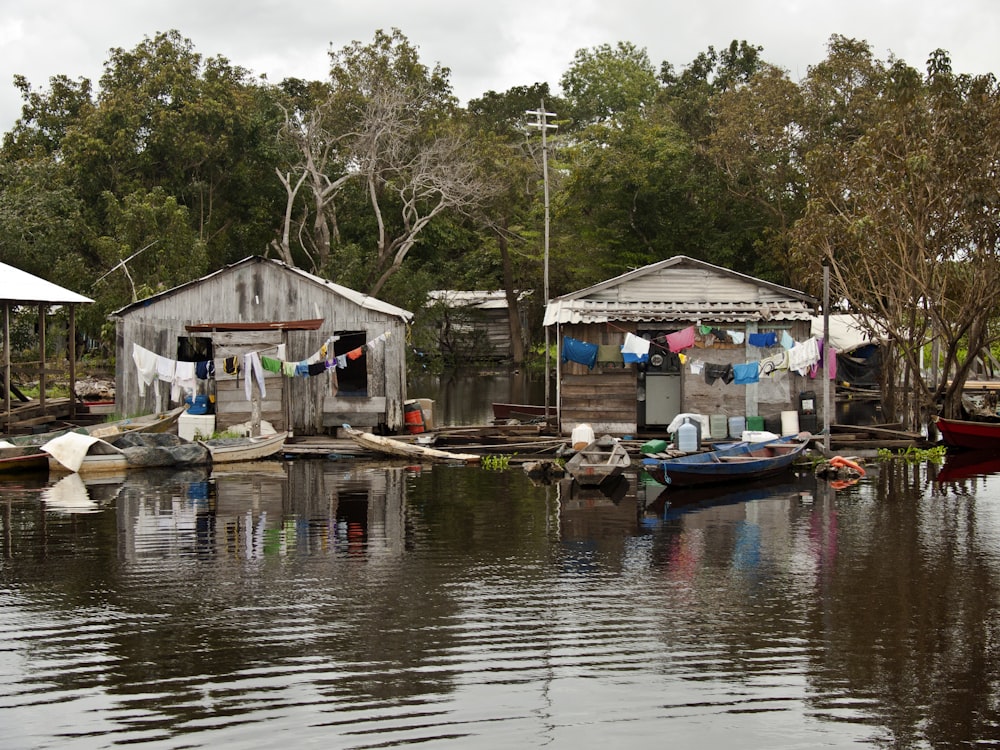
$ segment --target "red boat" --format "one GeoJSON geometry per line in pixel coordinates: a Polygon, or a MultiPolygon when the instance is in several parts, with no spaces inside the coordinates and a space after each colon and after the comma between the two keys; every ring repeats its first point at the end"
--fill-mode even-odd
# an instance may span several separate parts
{"type": "Polygon", "coordinates": [[[934,421],[942,436],[943,441],[946,445],[954,448],[980,450],[1000,450],[1000,421],[979,421],[957,420],[935,416],[934,421]]]}

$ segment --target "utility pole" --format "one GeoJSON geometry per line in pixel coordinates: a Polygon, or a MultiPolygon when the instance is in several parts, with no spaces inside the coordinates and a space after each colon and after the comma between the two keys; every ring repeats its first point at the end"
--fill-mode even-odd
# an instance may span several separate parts
{"type": "MultiPolygon", "coordinates": [[[[543,173],[544,218],[544,241],[543,286],[544,305],[546,309],[549,302],[549,237],[550,233],[549,210],[549,186],[547,160],[547,131],[551,129],[557,129],[557,125],[548,122],[548,118],[555,117],[555,113],[546,112],[544,106],[544,100],[541,100],[539,110],[526,111],[526,114],[535,116],[536,120],[528,123],[529,127],[536,127],[541,130],[543,173]]],[[[550,349],[549,330],[548,326],[544,326],[545,332],[545,380],[544,384],[545,402],[545,421],[548,426],[550,398],[550,349]]]]}

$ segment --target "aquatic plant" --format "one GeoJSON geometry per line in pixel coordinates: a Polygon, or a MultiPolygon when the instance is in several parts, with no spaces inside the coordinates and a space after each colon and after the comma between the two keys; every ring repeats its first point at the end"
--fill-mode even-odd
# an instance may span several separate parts
{"type": "Polygon", "coordinates": [[[919,448],[915,446],[909,446],[903,451],[895,451],[884,448],[879,449],[877,453],[877,460],[882,461],[899,458],[911,463],[915,463],[927,461],[931,461],[937,463],[942,463],[945,459],[947,450],[945,446],[939,446],[928,448],[919,448]]]}
{"type": "Polygon", "coordinates": [[[480,462],[481,467],[490,471],[504,471],[509,469],[511,459],[517,453],[509,455],[486,455],[481,457],[480,462]]]}

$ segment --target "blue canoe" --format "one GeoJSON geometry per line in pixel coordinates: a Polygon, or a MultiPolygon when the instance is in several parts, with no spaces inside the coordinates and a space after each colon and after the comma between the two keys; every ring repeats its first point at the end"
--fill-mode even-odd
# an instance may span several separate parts
{"type": "Polygon", "coordinates": [[[738,442],[713,451],[694,453],[668,459],[644,459],[642,467],[656,482],[673,487],[682,487],[750,480],[771,476],[789,470],[808,445],[809,437],[795,435],[764,442],[738,442]]]}

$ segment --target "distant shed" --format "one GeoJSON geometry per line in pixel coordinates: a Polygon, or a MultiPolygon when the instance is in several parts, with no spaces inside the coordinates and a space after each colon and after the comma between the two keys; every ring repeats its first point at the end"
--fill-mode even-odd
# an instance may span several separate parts
{"type": "MultiPolygon", "coordinates": [[[[438,332],[439,344],[443,352],[462,356],[467,354],[477,360],[509,361],[513,355],[508,301],[505,290],[433,290],[428,295],[431,304],[440,304],[447,308],[448,314],[442,317],[438,332]]],[[[522,303],[530,296],[531,291],[517,291],[515,295],[519,308],[517,312],[522,336],[528,330],[527,309],[522,303]]]]}
{"type": "MultiPolygon", "coordinates": [[[[332,433],[344,422],[367,428],[400,429],[404,423],[403,404],[406,398],[405,330],[412,317],[410,312],[272,259],[254,256],[225,267],[216,272],[119,309],[110,316],[116,323],[116,407],[121,413],[144,413],[168,408],[170,387],[141,387],[140,370],[132,355],[136,348],[176,362],[212,362],[216,374],[212,382],[217,430],[248,421],[253,414],[253,400],[248,398],[246,372],[236,376],[225,373],[225,360],[234,356],[242,368],[249,353],[282,361],[284,372],[263,371],[265,390],[259,397],[260,416],[279,430],[290,429],[299,436],[332,433]],[[340,359],[342,366],[319,372],[293,374],[290,368],[316,359],[340,359]]],[[[260,390],[253,378],[249,388],[254,394],[260,390]]]]}
{"type": "Polygon", "coordinates": [[[781,347],[762,349],[749,343],[751,335],[763,332],[788,335],[798,343],[808,339],[818,300],[798,291],[685,256],[675,256],[552,300],[547,307],[544,324],[555,329],[560,348],[557,376],[557,403],[561,430],[566,433],[579,423],[590,423],[595,431],[616,434],[664,430],[679,413],[695,413],[707,416],[768,418],[771,426],[778,426],[782,412],[798,409],[800,393],[814,387],[813,381],[794,372],[780,372],[741,386],[708,375],[714,371],[731,375],[731,367],[762,361],[765,357],[780,356],[781,347]],[[646,362],[625,364],[620,349],[628,333],[650,343],[646,362]],[[598,354],[592,368],[566,357],[566,338],[597,348],[598,354]],[[682,352],[672,352],[666,337],[693,329],[710,331],[682,352]]]}

